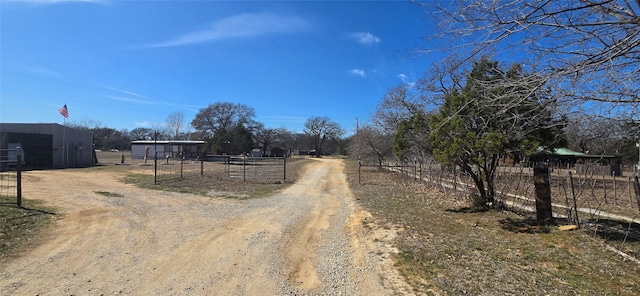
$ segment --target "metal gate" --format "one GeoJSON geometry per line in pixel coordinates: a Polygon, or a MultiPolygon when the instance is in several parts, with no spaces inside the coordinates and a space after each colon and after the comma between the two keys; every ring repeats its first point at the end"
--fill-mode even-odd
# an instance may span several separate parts
{"type": "Polygon", "coordinates": [[[21,150],[19,147],[15,149],[0,149],[0,198],[14,200],[18,207],[22,206],[21,174],[23,161],[22,160],[22,155],[21,150]]]}
{"type": "Polygon", "coordinates": [[[228,160],[228,177],[242,179],[243,181],[264,182],[275,182],[280,181],[284,183],[286,180],[286,158],[282,157],[233,157],[228,160]]]}

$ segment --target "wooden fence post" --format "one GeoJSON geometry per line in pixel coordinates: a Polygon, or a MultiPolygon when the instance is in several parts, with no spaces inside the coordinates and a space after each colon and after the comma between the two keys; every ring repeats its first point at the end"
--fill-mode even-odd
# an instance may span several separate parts
{"type": "Polygon", "coordinates": [[[575,218],[575,222],[577,227],[580,228],[579,220],[578,215],[577,201],[576,198],[574,187],[573,179],[571,171],[567,171],[569,172],[570,184],[573,201],[574,206],[575,218]]]}
{"type": "Polygon", "coordinates": [[[616,173],[614,172],[612,172],[613,182],[614,195],[613,198],[613,205],[616,206],[617,204],[617,188],[616,177],[616,173]]]}
{"type": "Polygon", "coordinates": [[[634,176],[634,188],[635,190],[637,203],[639,212],[640,212],[640,185],[638,176],[634,176]]]}
{"type": "Polygon", "coordinates": [[[540,225],[549,225],[553,224],[553,219],[551,201],[551,194],[549,176],[549,166],[540,164],[535,166],[534,171],[534,183],[536,194],[536,214],[537,220],[540,225]]]}

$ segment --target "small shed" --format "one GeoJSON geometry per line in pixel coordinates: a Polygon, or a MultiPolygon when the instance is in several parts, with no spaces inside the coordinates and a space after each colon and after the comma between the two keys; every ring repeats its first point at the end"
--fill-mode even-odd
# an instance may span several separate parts
{"type": "Polygon", "coordinates": [[[270,156],[273,157],[288,157],[289,155],[288,151],[278,147],[274,147],[270,149],[270,156]]]}
{"type": "Polygon", "coordinates": [[[171,158],[183,157],[189,159],[196,159],[202,154],[204,141],[191,141],[169,140],[160,140],[156,141],[152,140],[138,140],[136,141],[132,141],[131,146],[131,159],[144,159],[145,155],[146,154],[150,160],[157,154],[158,159],[164,159],[168,156],[171,158]]]}

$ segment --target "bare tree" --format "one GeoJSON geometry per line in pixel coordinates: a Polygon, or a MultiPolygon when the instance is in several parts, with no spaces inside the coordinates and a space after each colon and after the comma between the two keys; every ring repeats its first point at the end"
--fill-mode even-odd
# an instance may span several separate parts
{"type": "Polygon", "coordinates": [[[305,123],[305,134],[309,135],[313,139],[314,147],[316,151],[315,157],[319,157],[322,153],[322,147],[327,139],[338,139],[344,134],[344,130],[336,123],[332,121],[327,117],[310,117],[305,123]]]}
{"type": "Polygon", "coordinates": [[[184,116],[181,112],[176,112],[169,114],[166,119],[166,122],[167,128],[170,133],[172,139],[178,139],[180,136],[182,132],[185,125],[184,116]]]}
{"type": "Polygon", "coordinates": [[[86,130],[91,130],[99,128],[103,126],[101,122],[88,118],[84,118],[79,120],[74,120],[69,123],[69,126],[77,129],[86,130]]]}
{"type": "Polygon", "coordinates": [[[438,21],[435,34],[426,37],[433,43],[450,53],[449,58],[454,57],[456,62],[448,64],[450,73],[484,55],[493,54],[494,58],[515,57],[525,65],[523,69],[533,75],[523,77],[523,84],[531,86],[534,79],[540,90],[545,89],[549,95],[559,102],[574,104],[572,108],[582,107],[582,111],[602,114],[606,110],[618,117],[638,118],[640,103],[640,1],[620,0],[572,0],[558,1],[538,0],[516,1],[457,0],[414,1],[426,7],[438,21]]]}
{"type": "Polygon", "coordinates": [[[585,153],[597,155],[620,155],[622,152],[622,147],[632,130],[628,129],[624,122],[611,118],[586,118],[581,115],[575,115],[570,118],[569,124],[564,130],[568,143],[568,148],[585,153]]]}
{"type": "Polygon", "coordinates": [[[254,139],[259,145],[263,156],[267,155],[267,150],[272,143],[276,140],[277,130],[273,128],[265,128],[262,124],[258,124],[258,125],[253,134],[254,139]]]}
{"type": "Polygon", "coordinates": [[[372,117],[373,124],[389,133],[395,133],[402,121],[407,119],[414,115],[424,113],[426,109],[430,104],[420,91],[405,84],[400,84],[388,90],[381,101],[376,108],[376,110],[372,117]]]}
{"type": "Polygon", "coordinates": [[[348,148],[350,157],[352,158],[361,160],[365,162],[375,162],[381,168],[383,161],[392,157],[393,138],[393,134],[387,133],[383,130],[370,125],[366,125],[358,129],[357,133],[352,137],[348,148]]]}
{"type": "Polygon", "coordinates": [[[275,136],[274,143],[282,148],[290,151],[290,150],[294,148],[296,137],[293,132],[287,130],[285,127],[275,128],[275,136]]]}

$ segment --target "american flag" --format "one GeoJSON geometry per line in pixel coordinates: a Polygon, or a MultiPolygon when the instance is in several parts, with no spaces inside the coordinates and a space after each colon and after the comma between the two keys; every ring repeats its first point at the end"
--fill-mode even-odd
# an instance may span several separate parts
{"type": "Polygon", "coordinates": [[[68,109],[66,103],[62,108],[58,109],[58,111],[63,117],[68,118],[69,114],[68,113],[68,109]]]}

